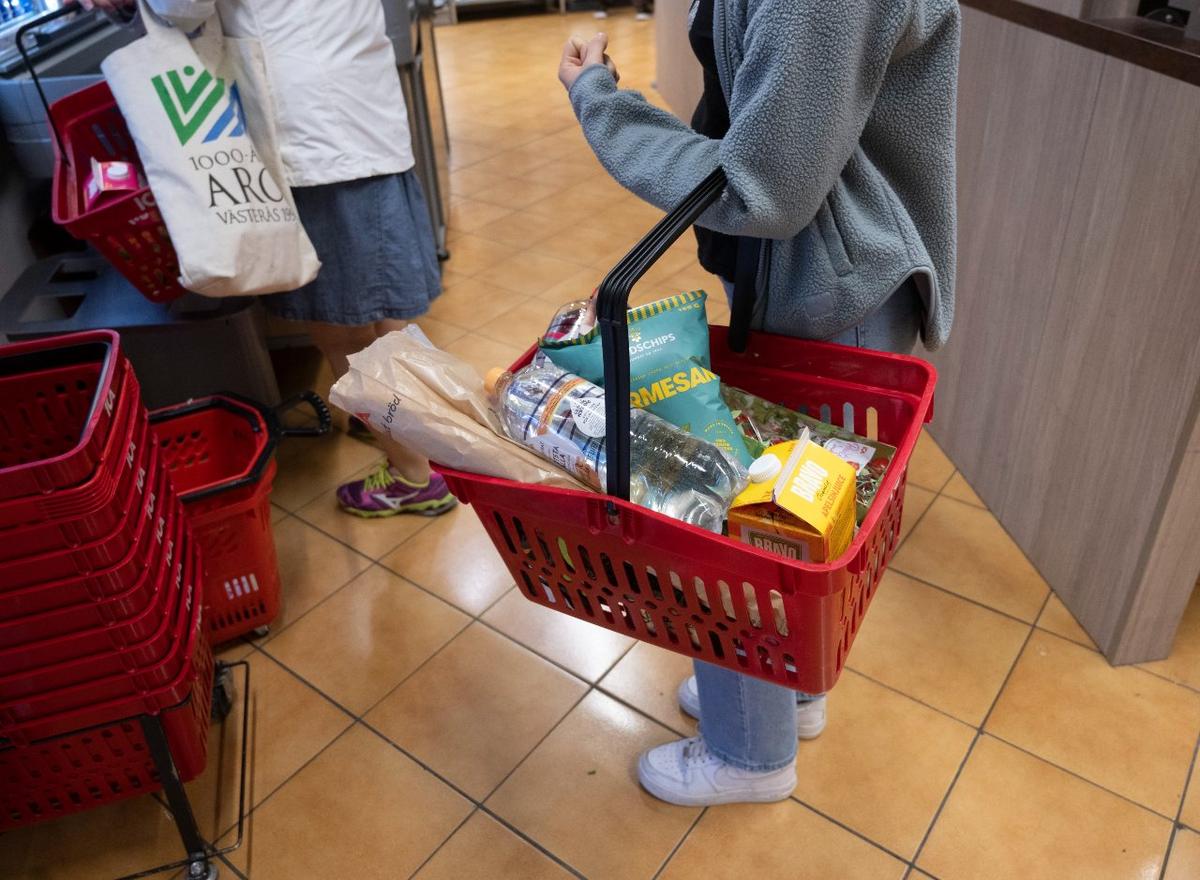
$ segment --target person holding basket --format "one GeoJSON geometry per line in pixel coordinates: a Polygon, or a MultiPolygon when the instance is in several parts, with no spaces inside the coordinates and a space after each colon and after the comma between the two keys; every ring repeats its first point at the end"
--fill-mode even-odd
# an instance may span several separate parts
{"type": "MultiPolygon", "coordinates": [[[[700,263],[724,281],[735,318],[765,332],[908,354],[920,339],[931,351],[945,343],[953,319],[956,236],[955,171],[955,114],[960,18],[957,0],[890,0],[873,4],[826,0],[693,0],[688,35],[704,73],[704,92],[690,127],[632,90],[621,90],[604,33],[587,40],[574,36],[565,45],[558,73],[588,141],[604,168],[623,186],[662,210],[670,210],[718,166],[726,172],[728,188],[696,224],[700,263]]],[[[796,785],[797,738],[816,738],[825,727],[826,697],[802,693],[698,661],[694,676],[679,685],[680,708],[700,720],[700,735],[656,747],[641,756],[637,773],[643,788],[664,801],[687,806],[787,799],[796,785]]]]}
{"type": "MultiPolygon", "coordinates": [[[[151,12],[191,35],[217,14],[228,37],[253,39],[261,45],[281,159],[300,219],[323,267],[315,279],[298,290],[265,296],[264,307],[279,317],[300,322],[339,378],[348,370],[348,357],[425,313],[442,290],[433,230],[414,163],[405,102],[380,0],[354,0],[309,4],[280,0],[142,0],[151,12]]],[[[456,504],[441,475],[431,471],[428,460],[379,433],[375,434],[387,457],[371,474],[338,488],[338,503],[348,513],[371,518],[401,514],[438,515],[456,504]]],[[[82,6],[126,15],[137,0],[83,0],[82,6]]]]}

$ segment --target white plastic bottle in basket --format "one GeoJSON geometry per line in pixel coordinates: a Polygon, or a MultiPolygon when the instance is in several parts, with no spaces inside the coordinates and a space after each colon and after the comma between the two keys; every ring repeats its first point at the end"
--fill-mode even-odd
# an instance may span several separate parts
{"type": "MultiPolygon", "coordinates": [[[[514,373],[499,369],[489,372],[486,385],[508,436],[590,485],[602,490],[606,479],[604,391],[587,381],[562,370],[540,354],[531,364],[514,373]]],[[[636,409],[631,412],[631,501],[663,514],[720,533],[728,506],[747,483],[747,473],[710,443],[692,436],[651,413],[636,409]]]]}

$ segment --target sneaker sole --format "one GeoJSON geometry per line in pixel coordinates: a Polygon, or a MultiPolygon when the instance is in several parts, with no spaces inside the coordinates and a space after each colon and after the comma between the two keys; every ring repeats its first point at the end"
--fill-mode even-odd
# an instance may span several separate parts
{"type": "Polygon", "coordinates": [[[808,741],[818,738],[823,732],[826,725],[822,724],[819,728],[806,730],[798,728],[798,739],[808,741]]]}
{"type": "Polygon", "coordinates": [[[342,510],[352,515],[366,519],[386,518],[398,515],[411,514],[429,517],[439,516],[453,509],[459,502],[452,495],[449,500],[441,500],[411,505],[396,509],[389,509],[377,511],[367,511],[344,505],[338,505],[342,510]]]}
{"type": "Polygon", "coordinates": [[[680,806],[712,806],[736,803],[771,803],[787,800],[795,789],[797,782],[794,774],[789,786],[769,789],[746,789],[729,791],[714,795],[683,795],[660,786],[651,779],[647,779],[643,769],[643,759],[639,758],[638,777],[640,785],[650,794],[661,801],[680,806]]]}

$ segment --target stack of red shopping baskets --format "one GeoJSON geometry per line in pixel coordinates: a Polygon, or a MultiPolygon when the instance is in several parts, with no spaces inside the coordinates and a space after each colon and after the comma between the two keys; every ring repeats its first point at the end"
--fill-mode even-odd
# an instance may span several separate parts
{"type": "Polygon", "coordinates": [[[0,830],[59,816],[156,789],[159,782],[140,722],[153,715],[164,731],[171,756],[183,780],[197,776],[205,765],[213,668],[211,649],[202,627],[201,560],[153,438],[134,374],[113,332],[97,331],[0,347],[0,830]]]}

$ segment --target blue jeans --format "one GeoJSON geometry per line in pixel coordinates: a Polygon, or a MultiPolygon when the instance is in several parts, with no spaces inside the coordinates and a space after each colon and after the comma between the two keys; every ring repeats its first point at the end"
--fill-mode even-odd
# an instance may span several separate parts
{"type": "MultiPolygon", "coordinates": [[[[796,704],[814,697],[700,661],[694,661],[701,708],[701,733],[708,748],[726,763],[750,771],[769,771],[790,765],[795,759],[797,747],[796,704]]],[[[858,347],[905,353],[912,351],[918,339],[922,312],[919,294],[911,282],[906,282],[882,306],[859,325],[828,341],[858,347]]],[[[726,282],[726,293],[732,296],[731,285],[726,282]]]]}

